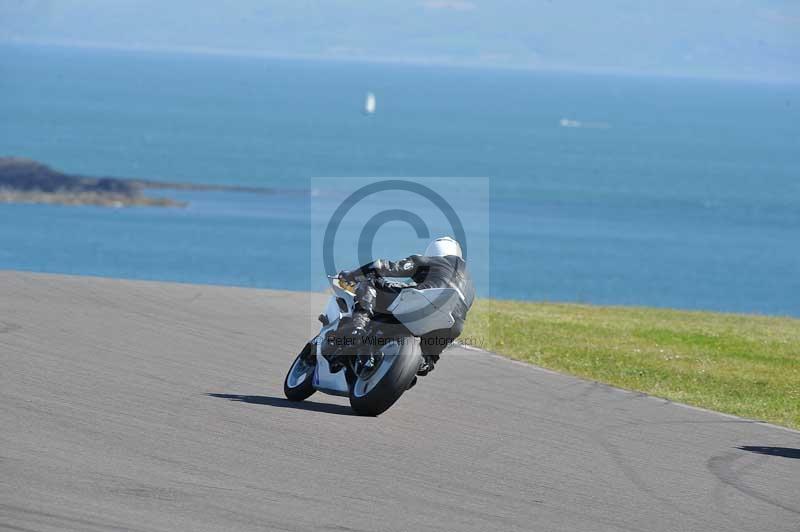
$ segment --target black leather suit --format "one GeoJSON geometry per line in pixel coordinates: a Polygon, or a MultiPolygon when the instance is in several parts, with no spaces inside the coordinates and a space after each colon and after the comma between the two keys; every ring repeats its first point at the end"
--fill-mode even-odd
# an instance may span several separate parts
{"type": "Polygon", "coordinates": [[[376,315],[388,314],[388,308],[403,288],[414,287],[419,289],[432,288],[456,288],[464,295],[464,301],[460,301],[453,313],[455,323],[451,328],[433,331],[423,336],[421,343],[423,354],[436,360],[444,348],[462,333],[467,314],[474,300],[475,290],[464,261],[457,256],[431,257],[414,255],[396,262],[380,259],[351,272],[343,272],[345,276],[358,283],[356,291],[356,311],[362,315],[372,317],[376,315]],[[412,282],[408,283],[392,280],[392,278],[410,278],[412,282]]]}

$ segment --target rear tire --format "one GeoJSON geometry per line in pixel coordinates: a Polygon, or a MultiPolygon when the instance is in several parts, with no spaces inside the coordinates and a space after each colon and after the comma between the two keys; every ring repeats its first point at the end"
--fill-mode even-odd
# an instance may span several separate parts
{"type": "Polygon", "coordinates": [[[309,363],[308,360],[315,360],[312,356],[312,350],[316,344],[309,342],[295,359],[286,376],[284,382],[284,394],[289,401],[302,401],[308,398],[316,391],[313,385],[313,379],[315,368],[315,363],[309,363]]]}
{"type": "Polygon", "coordinates": [[[381,370],[380,366],[373,373],[375,381],[356,378],[350,388],[349,398],[352,409],[359,415],[370,416],[375,416],[379,415],[391,407],[410,386],[420,365],[421,359],[421,352],[418,338],[411,336],[403,338],[396,342],[390,342],[380,348],[384,355],[381,364],[391,363],[390,368],[381,370]]]}

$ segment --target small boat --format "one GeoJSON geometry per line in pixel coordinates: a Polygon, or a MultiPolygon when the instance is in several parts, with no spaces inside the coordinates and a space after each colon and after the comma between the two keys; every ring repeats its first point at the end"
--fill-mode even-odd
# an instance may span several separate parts
{"type": "Polygon", "coordinates": [[[364,112],[369,115],[374,114],[376,109],[376,100],[375,95],[371,92],[367,92],[364,108],[364,112]]]}
{"type": "Polygon", "coordinates": [[[559,121],[560,127],[575,128],[604,129],[609,129],[611,126],[608,122],[584,122],[567,118],[563,118],[559,121]]]}

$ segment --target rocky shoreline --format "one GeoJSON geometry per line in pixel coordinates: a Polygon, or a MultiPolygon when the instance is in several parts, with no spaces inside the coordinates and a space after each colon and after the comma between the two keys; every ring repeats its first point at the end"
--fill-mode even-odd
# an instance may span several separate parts
{"type": "Polygon", "coordinates": [[[153,197],[145,195],[144,190],[151,189],[191,190],[212,191],[231,191],[255,193],[272,193],[269,188],[173,183],[144,180],[107,177],[96,178],[78,175],[66,174],[41,163],[29,159],[14,157],[0,157],[0,203],[79,205],[88,205],[117,208],[142,206],[157,207],[184,207],[188,203],[161,197],[153,197]]]}
{"type": "Polygon", "coordinates": [[[117,208],[139,206],[174,207],[185,207],[187,202],[180,202],[165,198],[155,198],[143,196],[133,196],[93,192],[69,192],[57,191],[53,192],[21,191],[10,189],[0,188],[0,203],[27,204],[52,204],[73,206],[78,205],[87,205],[117,208]]]}

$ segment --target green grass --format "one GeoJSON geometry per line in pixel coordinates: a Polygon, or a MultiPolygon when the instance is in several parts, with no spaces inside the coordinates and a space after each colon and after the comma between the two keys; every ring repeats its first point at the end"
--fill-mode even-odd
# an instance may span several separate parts
{"type": "Polygon", "coordinates": [[[548,368],[693,405],[800,429],[800,319],[642,308],[481,300],[472,309],[462,339],[485,349],[548,368]]]}

